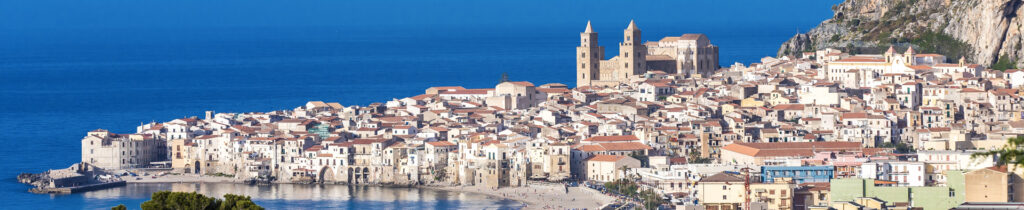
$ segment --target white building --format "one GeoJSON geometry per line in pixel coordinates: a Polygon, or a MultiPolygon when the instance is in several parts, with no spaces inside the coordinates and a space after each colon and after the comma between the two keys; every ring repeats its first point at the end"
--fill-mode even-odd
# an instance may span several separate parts
{"type": "Polygon", "coordinates": [[[81,140],[82,150],[82,162],[89,163],[97,167],[110,170],[148,167],[151,162],[161,161],[166,158],[166,142],[163,140],[148,134],[116,134],[102,129],[98,129],[93,131],[88,132],[86,137],[81,140]]]}
{"type": "Polygon", "coordinates": [[[898,186],[925,186],[925,164],[921,162],[895,161],[880,161],[876,162],[866,162],[861,165],[861,178],[883,180],[893,181],[898,183],[898,186]]]}

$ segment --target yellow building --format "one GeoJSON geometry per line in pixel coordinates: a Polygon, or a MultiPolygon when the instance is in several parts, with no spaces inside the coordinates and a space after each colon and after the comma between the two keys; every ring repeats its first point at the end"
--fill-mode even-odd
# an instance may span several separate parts
{"type": "Polygon", "coordinates": [[[741,100],[740,105],[742,107],[762,107],[766,104],[762,101],[760,101],[753,97],[751,97],[741,100]]]}
{"type": "Polygon", "coordinates": [[[196,173],[197,171],[195,166],[197,162],[191,155],[195,153],[194,150],[194,145],[190,139],[176,139],[168,141],[168,145],[171,153],[171,166],[174,171],[179,171],[187,173],[196,173]]]}
{"type": "Polygon", "coordinates": [[[976,170],[965,173],[965,202],[1019,202],[1024,199],[1020,193],[1014,193],[1024,190],[1024,183],[1019,175],[1008,171],[1006,166],[995,166],[976,170]]]}
{"type": "Polygon", "coordinates": [[[752,207],[759,206],[769,209],[776,209],[785,210],[792,209],[793,205],[793,190],[796,186],[791,178],[777,178],[774,183],[763,183],[751,181],[749,194],[745,193],[745,184],[748,179],[741,174],[727,172],[723,172],[701,179],[698,183],[697,189],[700,203],[707,209],[718,209],[722,210],[739,209],[743,208],[749,198],[752,207]]]}

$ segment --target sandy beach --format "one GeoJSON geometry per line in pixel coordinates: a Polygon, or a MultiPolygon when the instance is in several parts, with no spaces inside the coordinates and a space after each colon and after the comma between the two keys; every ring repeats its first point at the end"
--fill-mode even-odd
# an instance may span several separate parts
{"type": "Polygon", "coordinates": [[[154,178],[151,176],[122,177],[127,183],[239,183],[243,181],[241,180],[230,177],[205,175],[185,174],[174,175],[168,174],[169,175],[157,176],[154,178]]]}
{"type": "Polygon", "coordinates": [[[460,192],[467,192],[484,194],[496,197],[516,200],[527,204],[526,209],[597,209],[604,205],[616,201],[614,197],[605,195],[595,190],[584,187],[569,187],[569,191],[567,194],[563,185],[543,183],[544,184],[532,184],[527,187],[505,187],[496,189],[478,186],[456,186],[430,187],[432,188],[460,192]]]}

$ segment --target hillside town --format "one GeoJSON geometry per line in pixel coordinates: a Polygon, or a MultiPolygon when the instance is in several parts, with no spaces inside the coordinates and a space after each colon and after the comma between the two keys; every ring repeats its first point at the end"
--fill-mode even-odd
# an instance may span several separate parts
{"type": "Polygon", "coordinates": [[[176,174],[231,176],[235,179],[287,183],[333,183],[359,185],[477,186],[492,189],[527,187],[542,182],[592,189],[635,199],[621,199],[618,205],[687,209],[941,209],[1024,206],[1024,170],[998,164],[994,157],[972,157],[973,153],[1002,148],[1008,139],[1024,134],[1024,70],[992,70],[961,58],[916,51],[912,46],[894,46],[882,54],[849,54],[836,49],[823,49],[795,56],[765,57],[760,62],[719,67],[718,48],[704,34],[686,34],[643,43],[639,25],[632,21],[625,27],[618,54],[607,59],[589,22],[581,34],[576,57],[576,87],[555,83],[540,85],[525,81],[502,81],[491,87],[440,86],[427,88],[423,94],[361,106],[314,100],[290,110],[242,113],[215,113],[139,125],[134,133],[122,134],[100,129],[89,131],[81,141],[82,162],[106,170],[165,168],[176,174]],[[634,192],[655,193],[660,200],[651,202],[634,192]],[[626,193],[622,185],[637,186],[626,193]]]}

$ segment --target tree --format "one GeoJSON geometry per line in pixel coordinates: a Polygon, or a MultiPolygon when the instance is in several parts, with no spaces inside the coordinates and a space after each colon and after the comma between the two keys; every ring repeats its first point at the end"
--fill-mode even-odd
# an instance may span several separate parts
{"type": "Polygon", "coordinates": [[[649,167],[649,158],[648,156],[641,153],[632,153],[634,154],[630,154],[630,157],[634,158],[640,161],[641,163],[641,167],[649,167]]]}
{"type": "Polygon", "coordinates": [[[989,157],[996,157],[996,165],[1009,165],[1017,167],[1021,167],[1024,166],[1024,150],[1020,147],[1024,146],[1024,136],[1018,136],[1007,139],[1007,143],[1002,148],[978,153],[972,154],[972,159],[977,159],[989,157]]]}
{"type": "Polygon", "coordinates": [[[1006,55],[1005,54],[1000,56],[995,64],[991,67],[992,69],[1004,71],[1008,69],[1016,69],[1016,62],[1015,60],[1010,58],[1006,55]]]}
{"type": "Polygon", "coordinates": [[[624,165],[620,168],[622,171],[622,175],[623,175],[622,179],[627,179],[627,171],[630,169],[625,165],[624,165]]]}
{"type": "Polygon", "coordinates": [[[507,72],[503,72],[501,76],[501,80],[498,82],[501,83],[510,81],[507,72]]]}
{"type": "Polygon", "coordinates": [[[222,210],[262,210],[263,208],[254,203],[249,196],[236,195],[230,194],[225,194],[224,197],[224,201],[221,203],[220,208],[222,210]]]}
{"type": "Polygon", "coordinates": [[[111,208],[111,210],[127,210],[127,207],[125,205],[121,204],[117,206],[111,208]]]}
{"type": "MultiPolygon", "coordinates": [[[[249,196],[226,194],[224,200],[219,199],[212,197],[208,197],[195,192],[179,192],[161,191],[152,194],[151,200],[143,202],[140,207],[144,210],[263,210],[264,208],[259,206],[253,202],[249,196]]],[[[111,209],[126,209],[125,205],[120,205],[111,209]]]]}
{"type": "Polygon", "coordinates": [[[193,192],[179,192],[161,191],[151,194],[151,200],[142,203],[141,208],[145,210],[212,210],[217,209],[221,201],[215,198],[207,197],[201,194],[193,192]]]}
{"type": "Polygon", "coordinates": [[[648,189],[643,191],[639,194],[639,196],[643,203],[645,209],[649,209],[651,210],[656,209],[664,203],[664,200],[660,197],[662,196],[658,194],[652,189],[648,189]]]}
{"type": "Polygon", "coordinates": [[[696,151],[697,150],[692,150],[689,154],[687,159],[687,163],[694,164],[701,164],[710,163],[713,161],[709,158],[704,158],[700,157],[700,152],[696,151]]]}
{"type": "Polygon", "coordinates": [[[916,152],[916,150],[909,145],[905,143],[900,142],[896,143],[889,142],[885,142],[878,146],[880,148],[894,148],[895,152],[898,153],[909,153],[916,152]]]}

